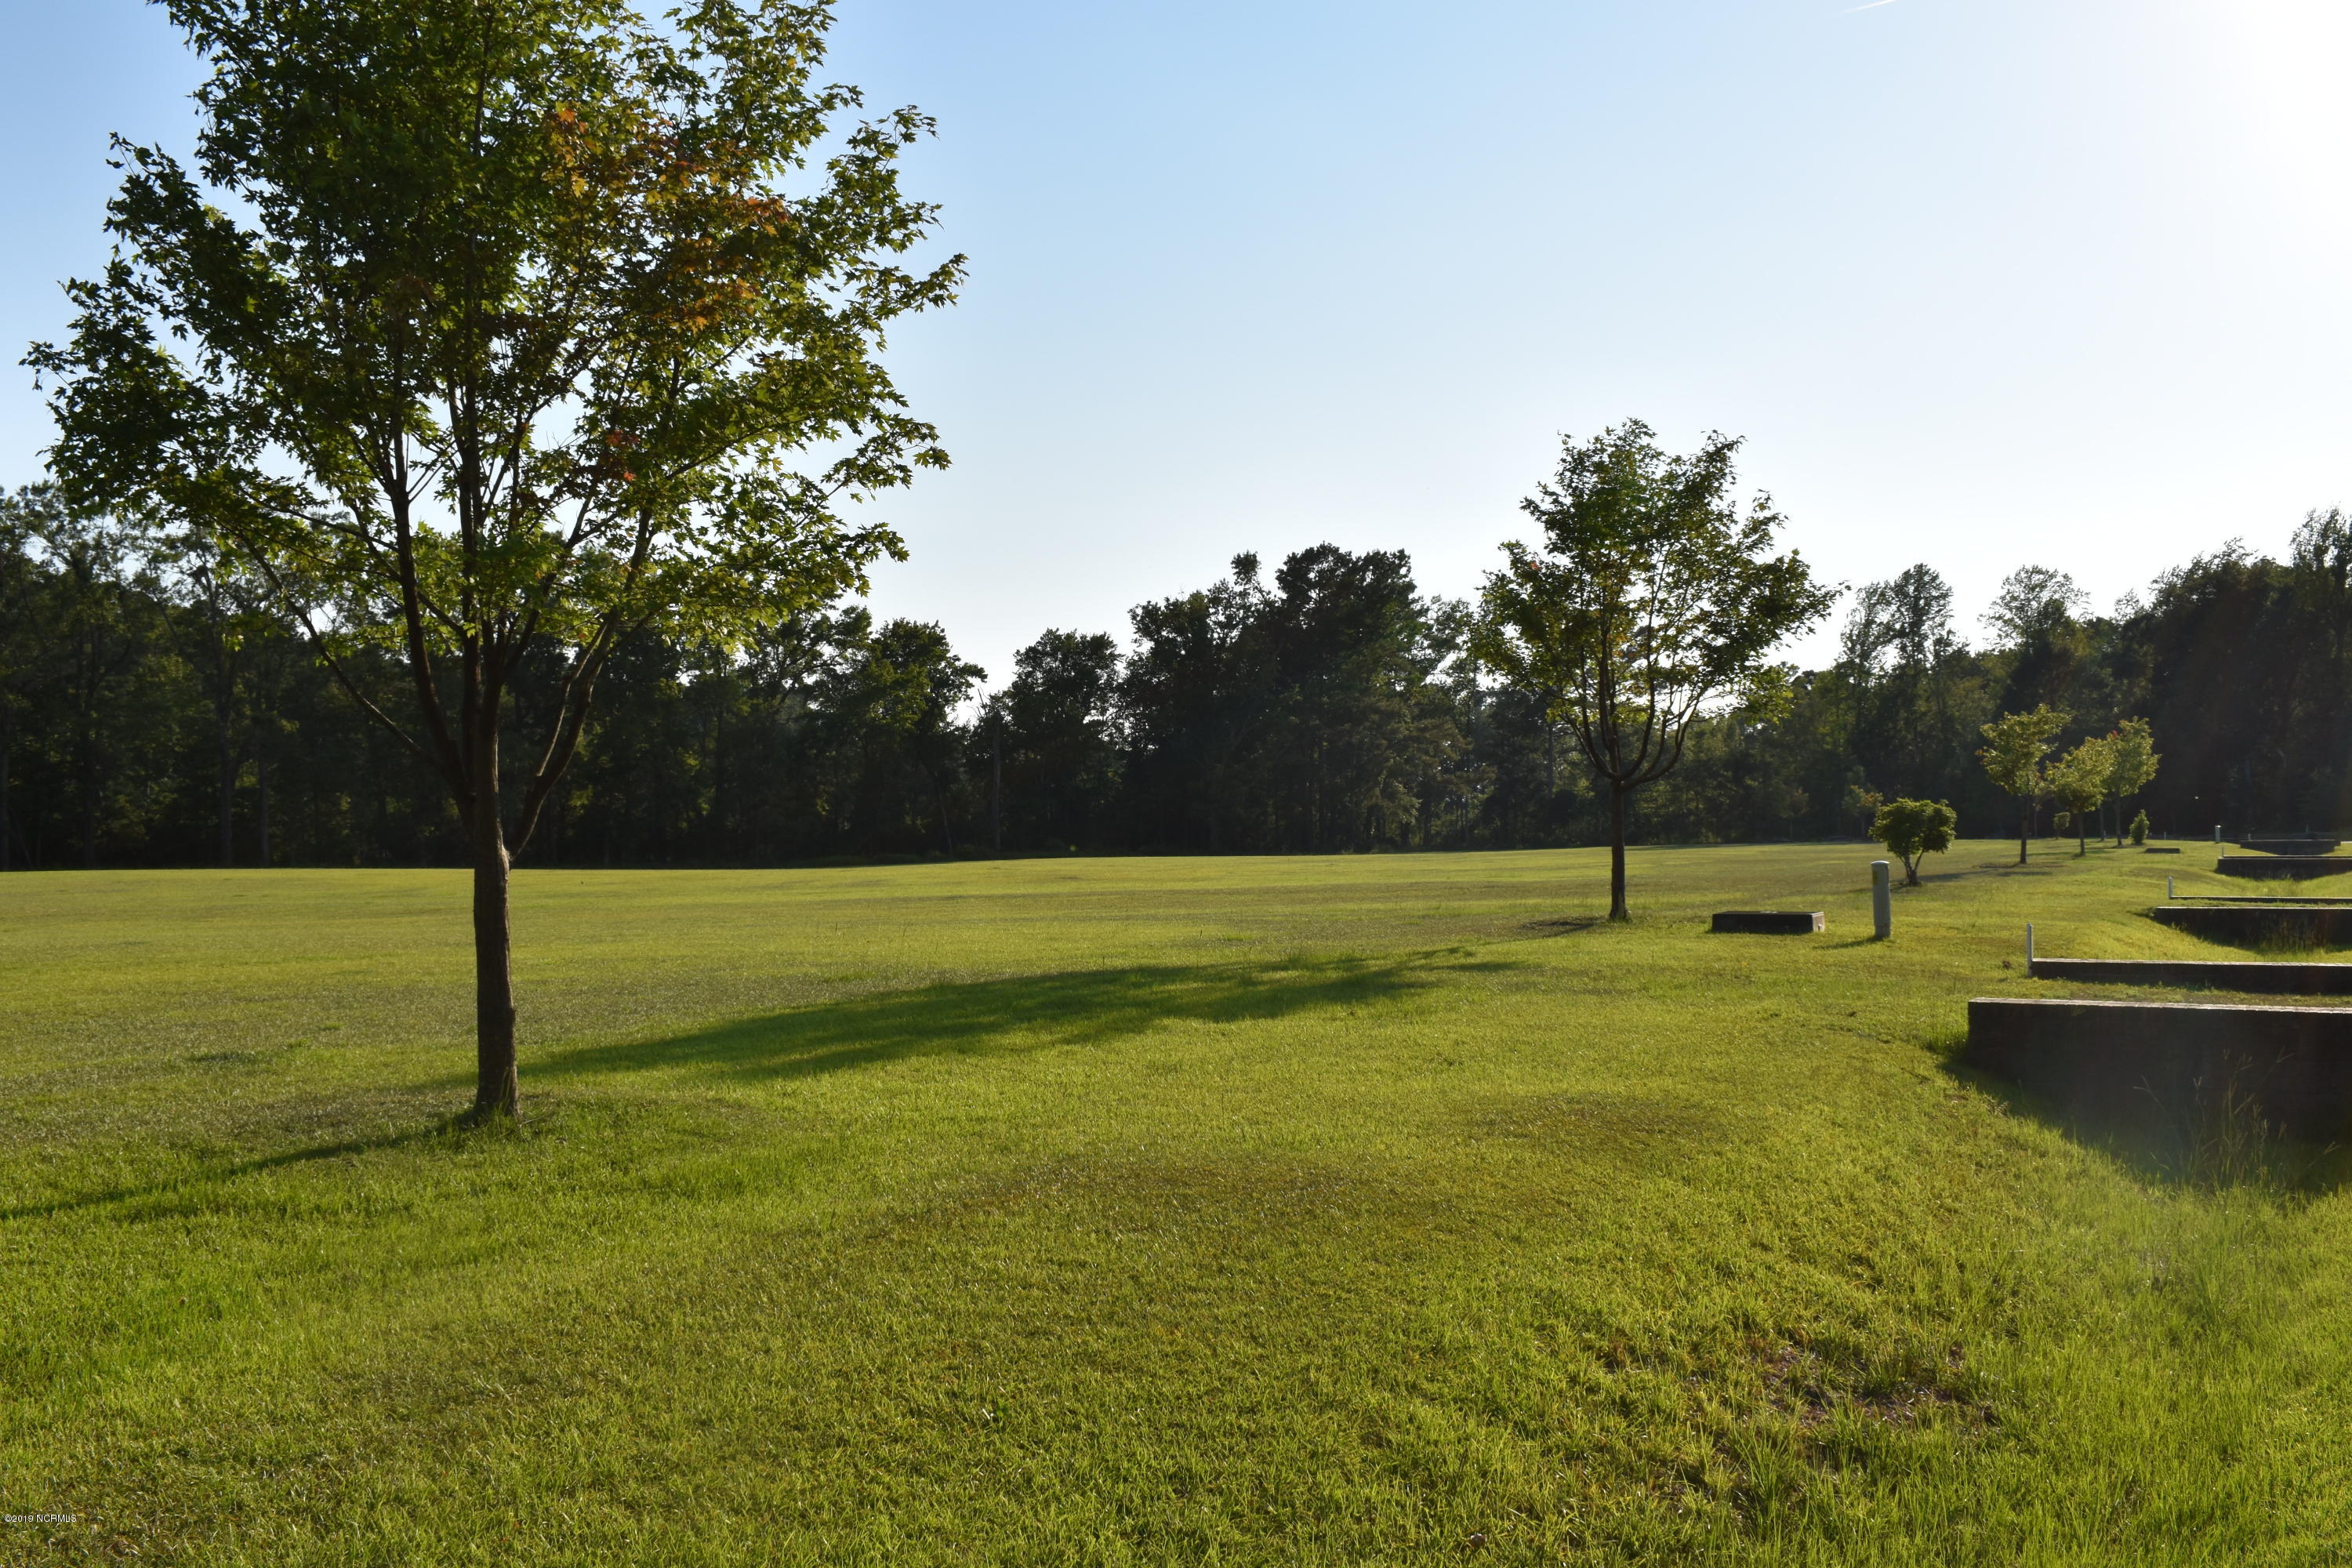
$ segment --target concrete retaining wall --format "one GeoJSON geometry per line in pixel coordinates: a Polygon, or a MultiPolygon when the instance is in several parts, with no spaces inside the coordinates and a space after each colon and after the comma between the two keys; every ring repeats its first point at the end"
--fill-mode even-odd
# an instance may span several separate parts
{"type": "Polygon", "coordinates": [[[2352,907],[2296,905],[2232,906],[2165,905],[2149,911],[2156,921],[2205,940],[2243,947],[2278,945],[2325,947],[2352,946],[2352,907]]]}
{"type": "Polygon", "coordinates": [[[2071,1112],[2144,1125],[2190,1127],[2219,1114],[2246,1106],[2285,1136],[2315,1142],[2336,1140],[2352,1131],[2352,1009],[1993,998],[1969,1002],[1969,1031],[1964,1058],[1969,1065],[2032,1091],[2071,1112]]]}
{"type": "Polygon", "coordinates": [[[2269,836],[2243,838],[2234,841],[2239,847],[2265,854],[2297,856],[2326,856],[2340,847],[2341,840],[2334,837],[2269,836]]]}
{"type": "Polygon", "coordinates": [[[2216,868],[2221,875],[2258,879],[2312,879],[2352,872],[2352,857],[2314,856],[2225,856],[2218,858],[2216,868]]]}
{"type": "Polygon", "coordinates": [[[2032,978],[2088,983],[2181,987],[2202,987],[2248,993],[2299,994],[2352,994],[2352,963],[2072,959],[2034,958],[2029,966],[2032,978]]]}
{"type": "Polygon", "coordinates": [[[1806,934],[1822,931],[1826,928],[1822,911],[1774,911],[1748,910],[1717,912],[1712,917],[1712,931],[1718,933],[1777,934],[1806,934]]]}
{"type": "Polygon", "coordinates": [[[2189,893],[2175,895],[2177,900],[2197,903],[2258,906],[2335,906],[2352,905],[2352,896],[2307,894],[2293,895],[2210,895],[2189,893]]]}

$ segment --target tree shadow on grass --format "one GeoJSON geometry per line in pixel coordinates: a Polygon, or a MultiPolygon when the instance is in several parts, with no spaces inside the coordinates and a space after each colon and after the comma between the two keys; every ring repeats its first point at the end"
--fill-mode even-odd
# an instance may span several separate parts
{"type": "MultiPolygon", "coordinates": [[[[476,1127],[469,1114],[453,1114],[415,1125],[389,1128],[377,1134],[345,1139],[248,1158],[209,1169],[200,1167],[156,1183],[123,1185],[0,1208],[0,1222],[33,1219],[113,1205],[132,1205],[161,1200],[163,1214],[180,1214],[190,1198],[245,1176],[293,1166],[437,1142],[454,1146],[469,1139],[503,1136],[506,1129],[476,1127]]],[[[143,1217],[132,1213],[125,1218],[143,1217]]]]}
{"type": "Polygon", "coordinates": [[[940,984],[832,1001],[668,1037],[575,1047],[532,1063],[533,1072],[557,1076],[685,1067],[751,1080],[811,1077],[920,1056],[1027,1051],[1054,1046],[1095,1044],[1142,1033],[1170,1019],[1226,1024],[1335,1010],[1410,995],[1437,984],[1441,976],[1501,971],[1517,964],[1440,952],[1388,958],[1323,958],[1186,966],[1139,966],[940,984]]]}
{"type": "Polygon", "coordinates": [[[1607,923],[1605,916],[1596,915],[1572,916],[1534,920],[1524,922],[1517,928],[1537,937],[1557,937],[1596,929],[1607,923]]]}

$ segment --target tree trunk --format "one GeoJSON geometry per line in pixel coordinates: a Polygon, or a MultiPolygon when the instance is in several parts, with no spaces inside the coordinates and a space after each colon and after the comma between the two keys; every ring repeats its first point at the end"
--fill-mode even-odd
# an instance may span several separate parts
{"type": "Polygon", "coordinates": [[[86,752],[81,795],[81,837],[84,868],[94,870],[98,867],[97,841],[100,809],[100,789],[95,774],[95,761],[88,760],[86,752]]]}
{"type": "Polygon", "coordinates": [[[518,1099],[518,1075],[510,962],[509,858],[504,841],[499,787],[497,737],[494,727],[487,737],[478,737],[472,807],[473,908],[477,977],[478,1084],[474,1112],[478,1119],[513,1115],[518,1099]]]}
{"type": "Polygon", "coordinates": [[[933,788],[938,814],[940,818],[946,855],[952,859],[955,854],[955,848],[949,812],[949,804],[943,784],[928,773],[927,770],[923,773],[924,781],[933,788]]]}
{"type": "Polygon", "coordinates": [[[1625,846],[1628,789],[1623,784],[1611,780],[1612,850],[1611,871],[1611,906],[1608,917],[1612,921],[1627,921],[1631,920],[1626,897],[1625,846]]]}
{"type": "Polygon", "coordinates": [[[2032,807],[2030,799],[2021,799],[2021,813],[2020,865],[2024,865],[2028,863],[2030,837],[2032,821],[2032,807]]]}
{"type": "Polygon", "coordinates": [[[234,866],[233,814],[236,766],[229,721],[225,712],[216,714],[216,731],[218,783],[218,842],[220,864],[225,868],[234,866]]]}

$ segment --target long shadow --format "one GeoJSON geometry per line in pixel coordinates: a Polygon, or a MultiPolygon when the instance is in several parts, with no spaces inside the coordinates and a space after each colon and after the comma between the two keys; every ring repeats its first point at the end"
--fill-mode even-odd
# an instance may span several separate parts
{"type": "Polygon", "coordinates": [[[1523,922],[1518,929],[1539,939],[1569,935],[1598,928],[1605,924],[1605,918],[1594,914],[1535,920],[1523,922]]]}
{"type": "Polygon", "coordinates": [[[669,1037],[585,1047],[559,1052],[534,1064],[534,1071],[560,1076],[685,1067],[747,1079],[786,1079],[844,1071],[918,1056],[1025,1051],[1051,1046],[1096,1044],[1143,1032],[1169,1019],[1233,1024],[1341,1008],[1424,991],[1445,975],[1517,968],[1508,961],[1467,959],[1443,951],[1387,958],[1324,958],[1187,966],[1140,966],[940,984],[818,1004],[669,1037]]]}
{"type": "Polygon", "coordinates": [[[155,1197],[194,1187],[223,1184],[240,1177],[278,1168],[463,1137],[471,1131],[464,1117],[446,1117],[425,1124],[259,1156],[207,1170],[200,1170],[148,1184],[119,1186],[52,1200],[0,1208],[0,1221],[23,1220],[155,1197]]]}

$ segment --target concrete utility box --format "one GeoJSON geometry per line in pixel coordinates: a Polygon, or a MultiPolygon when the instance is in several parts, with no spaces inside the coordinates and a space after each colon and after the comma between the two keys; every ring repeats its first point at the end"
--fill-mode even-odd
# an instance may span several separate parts
{"type": "Polygon", "coordinates": [[[2144,852],[2147,854],[2165,855],[2177,855],[2182,852],[2179,847],[2144,847],[2144,852]]]}
{"type": "Polygon", "coordinates": [[[2172,987],[2198,987],[2249,993],[2298,994],[2352,994],[2352,963],[2228,961],[2051,959],[2036,957],[2028,967],[2032,978],[2082,983],[2172,987]]]}
{"type": "Polygon", "coordinates": [[[2352,872],[2352,857],[2263,855],[2259,856],[2223,856],[2217,858],[2217,873],[2228,876],[2263,879],[2313,879],[2352,872]]]}
{"type": "Polygon", "coordinates": [[[2341,839],[2312,836],[2267,836],[2243,838],[2235,841],[2239,847],[2263,854],[2293,856],[2327,856],[2340,847],[2341,839]]]}
{"type": "Polygon", "coordinates": [[[1822,911],[1718,911],[1712,916],[1711,931],[1717,933],[1776,934],[1809,934],[1825,931],[1825,917],[1822,911]]]}
{"type": "Polygon", "coordinates": [[[1963,1058],[1969,1065],[2029,1089],[2069,1111],[2132,1123],[2182,1128],[2240,1108],[2250,1109],[2283,1135],[2315,1142],[2336,1140],[2352,1131],[2352,1009],[1978,997],[1969,1004],[1969,1038],[1963,1058]]]}
{"type": "Polygon", "coordinates": [[[2239,946],[2283,945],[2325,947],[2352,946],[2352,909],[2344,906],[2282,905],[2231,905],[2213,906],[2193,905],[2161,905],[2149,912],[2157,921],[2206,940],[2239,946]]]}

